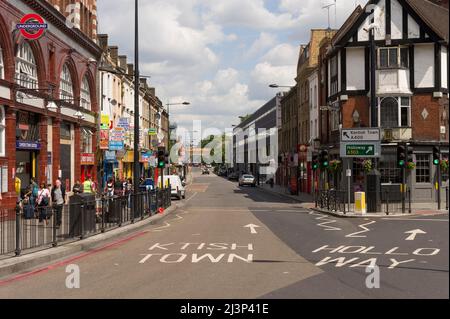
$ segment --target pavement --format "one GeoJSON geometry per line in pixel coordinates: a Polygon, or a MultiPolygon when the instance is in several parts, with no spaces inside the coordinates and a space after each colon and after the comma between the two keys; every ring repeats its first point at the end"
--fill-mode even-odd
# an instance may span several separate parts
{"type": "Polygon", "coordinates": [[[257,188],[243,187],[214,175],[203,176],[194,171],[194,183],[188,187],[187,197],[171,215],[155,224],[149,224],[123,238],[116,239],[105,246],[5,276],[0,278],[0,298],[28,299],[33,298],[71,298],[94,299],[100,298],[179,299],[200,299],[223,298],[237,299],[358,298],[449,298],[448,214],[436,216],[413,216],[353,219],[337,218],[302,207],[302,203],[284,198],[257,188]],[[374,273],[367,272],[367,266],[377,266],[374,273]]]}

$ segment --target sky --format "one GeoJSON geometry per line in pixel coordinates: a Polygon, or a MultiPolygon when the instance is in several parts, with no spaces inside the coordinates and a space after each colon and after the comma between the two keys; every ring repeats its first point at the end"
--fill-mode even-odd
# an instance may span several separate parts
{"type": "MultiPolygon", "coordinates": [[[[296,69],[300,44],[309,43],[310,28],[328,28],[328,11],[321,7],[334,3],[334,0],[139,0],[140,20],[140,74],[152,76],[148,83],[156,89],[156,93],[164,104],[188,101],[190,106],[175,106],[170,108],[171,120],[189,130],[194,120],[202,120],[202,128],[215,127],[222,130],[240,122],[238,116],[252,113],[276,95],[277,90],[267,87],[273,83],[289,86],[295,84],[296,69]]],[[[109,33],[109,45],[118,45],[120,54],[128,55],[128,61],[134,60],[134,0],[97,0],[99,33],[109,33]]],[[[358,4],[364,5],[367,1],[337,0],[336,15],[333,6],[330,11],[330,24],[332,28],[340,27],[358,4]]]]}

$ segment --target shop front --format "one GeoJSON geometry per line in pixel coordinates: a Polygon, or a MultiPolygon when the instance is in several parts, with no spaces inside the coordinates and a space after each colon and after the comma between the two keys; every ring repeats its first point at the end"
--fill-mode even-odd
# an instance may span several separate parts
{"type": "Polygon", "coordinates": [[[36,178],[39,174],[39,155],[41,151],[41,144],[39,135],[38,120],[38,115],[33,113],[21,111],[17,113],[16,136],[16,158],[15,177],[19,178],[21,183],[21,193],[30,185],[31,178],[36,178]]]}
{"type": "Polygon", "coordinates": [[[81,173],[80,180],[82,184],[88,177],[89,175],[91,178],[94,174],[95,158],[95,154],[91,153],[82,153],[80,154],[81,158],[80,161],[81,169],[81,173]]]}

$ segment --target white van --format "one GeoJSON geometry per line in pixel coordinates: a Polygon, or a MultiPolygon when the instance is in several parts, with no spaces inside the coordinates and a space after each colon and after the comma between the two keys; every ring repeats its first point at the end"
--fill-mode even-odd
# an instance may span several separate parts
{"type": "MultiPolygon", "coordinates": [[[[171,196],[176,197],[181,200],[181,199],[185,199],[186,195],[185,187],[185,183],[181,181],[181,180],[180,176],[176,175],[164,175],[164,185],[166,188],[170,180],[171,190],[171,196]]],[[[161,182],[161,175],[159,178],[159,185],[161,182]]]]}

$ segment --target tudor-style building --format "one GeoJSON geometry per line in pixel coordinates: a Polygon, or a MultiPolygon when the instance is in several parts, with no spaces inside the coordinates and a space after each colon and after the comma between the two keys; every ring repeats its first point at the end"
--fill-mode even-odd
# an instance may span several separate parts
{"type": "MultiPolygon", "coordinates": [[[[448,9],[425,0],[374,0],[369,2],[365,8],[357,7],[348,19],[332,39],[330,43],[324,43],[321,49],[322,55],[320,63],[321,92],[322,102],[330,106],[329,111],[320,111],[321,135],[322,147],[330,148],[330,158],[339,158],[339,129],[344,128],[379,126],[382,133],[382,156],[378,163],[378,168],[381,172],[382,186],[397,185],[401,182],[400,170],[397,165],[396,156],[397,144],[406,142],[413,146],[416,169],[409,171],[407,177],[414,201],[431,202],[435,200],[434,184],[436,180],[436,167],[432,165],[432,150],[435,145],[440,145],[443,158],[448,158],[448,18],[448,9]],[[371,24],[373,26],[376,57],[375,80],[376,109],[371,112],[370,101],[370,80],[371,24]],[[374,9],[373,14],[369,9],[371,5],[374,9]]],[[[361,165],[361,160],[344,160],[344,168],[353,167],[353,186],[355,190],[364,188],[364,176],[361,165]]],[[[345,177],[332,181],[332,187],[343,188],[345,177]]],[[[444,185],[448,183],[448,174],[443,174],[444,185]]],[[[395,190],[400,188],[393,186],[395,190]]]]}
{"type": "Polygon", "coordinates": [[[96,116],[98,109],[96,90],[96,62],[100,58],[101,50],[92,39],[96,36],[93,32],[86,34],[77,27],[69,28],[65,17],[51,2],[40,0],[0,1],[0,154],[2,205],[14,207],[17,197],[15,190],[15,177],[20,178],[22,190],[28,186],[33,176],[39,182],[53,183],[58,176],[70,190],[75,181],[80,178],[83,164],[94,165],[94,154],[96,150],[96,116]],[[49,27],[41,38],[34,40],[25,39],[16,29],[16,25],[27,13],[36,13],[43,17],[49,27]],[[89,162],[83,163],[86,159],[81,156],[82,153],[90,154],[89,162]]]}

